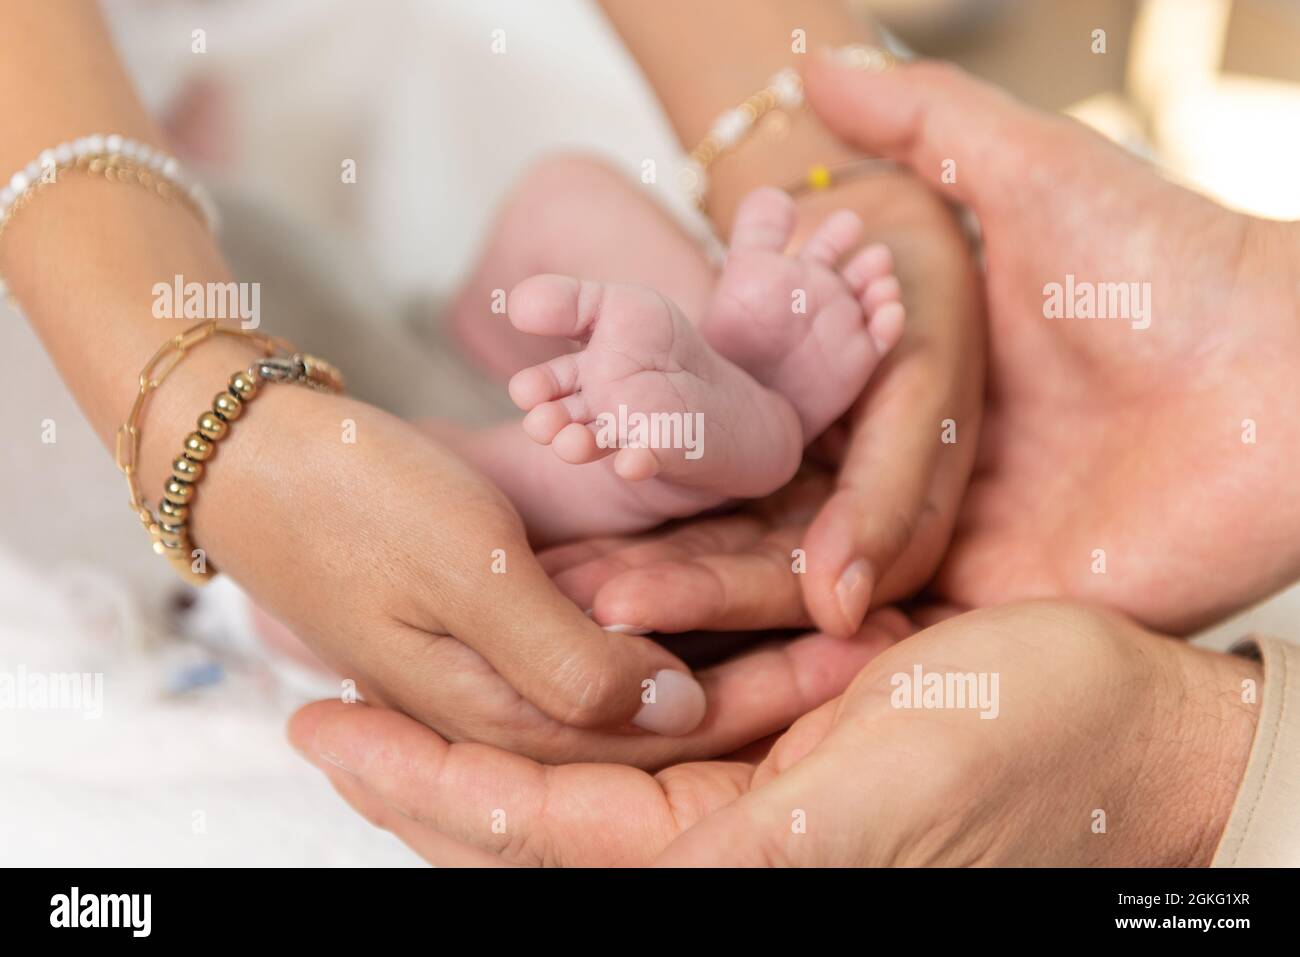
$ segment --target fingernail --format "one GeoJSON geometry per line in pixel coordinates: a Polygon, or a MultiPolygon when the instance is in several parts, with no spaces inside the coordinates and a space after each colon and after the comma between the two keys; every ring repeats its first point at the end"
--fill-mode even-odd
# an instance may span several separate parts
{"type": "Polygon", "coordinates": [[[643,699],[652,691],[652,698],[644,703],[631,722],[638,727],[657,734],[673,736],[684,734],[696,728],[704,716],[707,706],[706,696],[702,687],[691,675],[680,671],[665,669],[654,674],[652,687],[643,691],[643,699]]]}
{"type": "Polygon", "coordinates": [[[608,632],[633,635],[646,635],[651,633],[652,629],[626,624],[614,624],[602,626],[603,630],[608,632]]]}
{"type": "Polygon", "coordinates": [[[873,580],[871,568],[865,559],[857,559],[848,565],[842,573],[835,586],[836,597],[842,612],[850,627],[854,632],[861,625],[865,617],[871,599],[873,580]]]}

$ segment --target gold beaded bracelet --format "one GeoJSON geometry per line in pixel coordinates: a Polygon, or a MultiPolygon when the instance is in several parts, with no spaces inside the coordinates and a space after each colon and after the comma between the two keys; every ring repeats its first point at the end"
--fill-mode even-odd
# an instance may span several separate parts
{"type": "Polygon", "coordinates": [[[117,431],[115,455],[117,466],[127,478],[131,508],[141,522],[156,553],[167,558],[175,571],[191,585],[204,585],[216,572],[200,549],[195,549],[188,533],[188,521],[195,488],[217,444],[229,432],[229,423],[242,413],[243,405],[257,395],[261,382],[288,382],[307,385],[322,391],[342,392],[344,379],[334,366],[313,356],[297,353],[283,340],[250,331],[225,327],[210,319],[166,341],[139,375],[139,390],[125,424],[117,431]],[[212,407],[198,417],[196,430],[186,437],[181,455],[176,458],[156,517],[141,495],[136,468],[140,439],[139,420],[150,394],[156,390],[192,347],[218,334],[250,339],[262,346],[265,358],[229,377],[227,389],[215,395],[212,407]]]}

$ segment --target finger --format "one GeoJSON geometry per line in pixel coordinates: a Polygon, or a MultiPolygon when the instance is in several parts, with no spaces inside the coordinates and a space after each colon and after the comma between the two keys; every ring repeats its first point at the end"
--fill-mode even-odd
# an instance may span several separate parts
{"type": "MultiPolygon", "coordinates": [[[[576,761],[613,761],[644,768],[660,768],[672,763],[730,753],[792,724],[796,719],[842,692],[867,662],[914,631],[910,622],[894,609],[874,613],[858,634],[848,641],[815,633],[792,640],[769,642],[698,672],[711,705],[705,720],[694,732],[677,737],[641,735],[549,725],[542,716],[483,690],[492,688],[470,672],[468,679],[433,689],[441,706],[468,712],[487,707],[494,713],[517,717],[475,727],[471,721],[465,739],[490,740],[504,749],[554,764],[576,761]]],[[[315,708],[334,713],[359,706],[324,701],[295,716],[293,728],[309,727],[315,708]]],[[[300,750],[311,750],[311,737],[298,730],[290,733],[300,750]]],[[[467,673],[462,660],[449,661],[467,673]]],[[[378,737],[370,744],[383,745],[378,737]]]]}
{"type": "Polygon", "coordinates": [[[559,585],[578,604],[592,609],[592,618],[605,627],[622,626],[636,630],[672,633],[694,630],[738,630],[805,626],[808,622],[798,580],[805,564],[800,557],[801,526],[792,526],[768,530],[760,521],[748,516],[732,516],[725,519],[685,526],[661,539],[628,546],[566,569],[556,578],[559,585]]]}
{"type": "MultiPolygon", "coordinates": [[[[1032,184],[1037,162],[1034,145],[1051,139],[1063,126],[1028,109],[1000,91],[954,67],[929,61],[901,64],[883,71],[862,71],[846,65],[840,56],[816,57],[805,70],[805,91],[811,106],[834,133],[868,152],[905,163],[930,182],[981,212],[986,204],[1022,195],[1032,184]]],[[[1049,155],[1059,155],[1059,147],[1053,147],[1049,155]]]]}
{"type": "Polygon", "coordinates": [[[767,525],[752,514],[743,513],[717,518],[699,519],[642,537],[614,537],[571,544],[544,551],[538,560],[555,578],[557,586],[580,607],[591,608],[596,594],[606,582],[628,570],[664,562],[683,561],[702,555],[723,554],[745,549],[762,539],[767,525]]]}
{"type": "Polygon", "coordinates": [[[762,187],[751,192],[742,201],[735,214],[730,244],[730,249],[736,251],[754,250],[779,253],[783,252],[790,240],[796,225],[796,208],[793,199],[782,190],[772,187],[762,187]]]}
{"type": "Polygon", "coordinates": [[[636,540],[632,537],[620,537],[593,538],[551,547],[538,553],[538,560],[546,572],[554,577],[560,576],[566,571],[598,560],[610,554],[630,547],[636,540]]]}
{"type": "MultiPolygon", "coordinates": [[[[635,727],[658,734],[683,734],[699,724],[707,707],[703,691],[682,662],[659,645],[641,637],[605,632],[559,591],[532,554],[518,520],[506,521],[486,509],[483,514],[460,517],[474,522],[474,540],[469,549],[444,564],[440,580],[428,584],[433,591],[416,606],[438,608],[440,626],[483,657],[520,695],[558,722],[579,727],[635,727]],[[651,679],[658,690],[654,703],[642,701],[643,683],[651,679]]],[[[413,643],[401,663],[415,670],[395,676],[407,703],[437,684],[447,685],[450,675],[435,675],[421,683],[417,675],[430,672],[430,662],[420,660],[425,648],[413,643]]]]}
{"type": "MultiPolygon", "coordinates": [[[[309,753],[329,756],[323,759],[360,781],[370,793],[429,833],[499,856],[512,863],[596,866],[645,863],[681,829],[661,785],[647,773],[619,765],[575,765],[548,767],[496,748],[477,744],[451,744],[409,718],[391,711],[351,707],[332,702],[310,706],[317,714],[295,720],[311,724],[309,753]]],[[[738,783],[715,801],[731,800],[737,792],[738,783]]]]}
{"type": "Polygon", "coordinates": [[[365,819],[374,826],[393,834],[425,860],[437,867],[501,867],[507,863],[497,856],[453,840],[429,828],[388,804],[371,790],[356,776],[323,760],[314,760],[314,764],[323,772],[336,792],[365,819]]]}
{"type": "Polygon", "coordinates": [[[803,543],[808,556],[808,571],[801,581],[804,602],[816,626],[833,635],[850,635],[858,628],[872,604],[881,604],[877,591],[882,573],[890,570],[914,537],[927,499],[936,458],[938,434],[924,436],[919,432],[882,438],[877,429],[884,424],[874,417],[855,438],[841,471],[840,484],[806,532],[803,543]]]}
{"type": "Polygon", "coordinates": [[[831,214],[816,229],[806,242],[798,255],[801,259],[833,268],[838,262],[858,245],[864,232],[864,226],[860,217],[852,211],[845,209],[831,214]]]}
{"type": "Polygon", "coordinates": [[[628,570],[604,583],[592,598],[592,617],[606,628],[616,625],[640,631],[670,634],[696,630],[735,630],[807,627],[810,618],[804,608],[798,573],[792,569],[798,560],[791,557],[800,544],[798,530],[788,530],[740,553],[702,556],[682,561],[666,562],[628,570]],[[672,602],[663,601],[663,595],[673,595],[672,602]]]}

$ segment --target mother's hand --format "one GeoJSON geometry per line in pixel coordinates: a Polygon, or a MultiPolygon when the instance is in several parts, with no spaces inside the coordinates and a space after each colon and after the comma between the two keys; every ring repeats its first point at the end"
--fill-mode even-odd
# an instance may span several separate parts
{"type": "Polygon", "coordinates": [[[530,551],[520,521],[506,499],[488,482],[412,426],[358,401],[281,388],[250,406],[237,443],[230,443],[207,477],[197,536],[219,565],[344,677],[354,680],[368,701],[394,706],[453,740],[480,740],[544,760],[603,759],[650,765],[734,748],[779,729],[839,691],[873,650],[872,638],[848,645],[822,639],[796,642],[783,652],[760,648],[700,674],[703,690],[680,659],[649,639],[604,631],[558,590],[530,551]],[[653,703],[643,684],[654,679],[653,703]]]}
{"type": "Polygon", "coordinates": [[[1242,681],[1261,678],[1255,662],[1212,653],[1144,631],[1118,615],[1066,604],[1033,603],[974,612],[944,621],[889,649],[865,667],[845,693],[800,720],[764,754],[670,767],[654,776],[618,765],[581,764],[549,768],[494,748],[449,743],[398,714],[328,702],[310,706],[294,717],[290,737],[361,814],[393,832],[435,864],[565,864],[574,865],[697,864],[910,865],[1033,864],[1195,865],[1208,863],[1228,817],[1250,748],[1256,716],[1242,701],[1242,681]],[[941,696],[938,708],[908,709],[900,691],[917,670],[941,679],[969,674],[988,694],[972,708],[941,696]]]}

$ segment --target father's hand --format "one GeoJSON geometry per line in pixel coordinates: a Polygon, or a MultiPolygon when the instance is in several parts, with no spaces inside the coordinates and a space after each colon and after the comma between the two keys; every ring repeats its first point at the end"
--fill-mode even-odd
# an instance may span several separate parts
{"type": "Polygon", "coordinates": [[[1294,450],[1300,442],[1300,229],[1235,214],[1168,182],[1151,168],[1071,120],[1034,112],[950,66],[923,62],[869,74],[826,58],[807,69],[809,103],[838,135],[869,151],[904,162],[942,193],[969,204],[980,218],[986,243],[990,331],[990,395],[976,471],[940,581],[945,596],[967,606],[1062,593],[1104,601],[1164,629],[1191,630],[1282,586],[1300,575],[1300,498],[1276,494],[1294,474],[1294,450]],[[1083,296],[1094,295],[1091,308],[1121,313],[1116,318],[1072,318],[1088,312],[1083,296]],[[1051,318],[1057,286],[1065,318],[1051,318]]]}
{"type": "Polygon", "coordinates": [[[624,766],[587,764],[548,768],[492,747],[452,744],[398,713],[332,703],[310,706],[295,717],[290,736],[357,809],[437,864],[531,864],[1078,865],[1195,865],[1208,863],[1227,820],[1251,745],[1255,714],[1241,699],[1244,679],[1260,680],[1259,665],[1151,634],[1114,614],[1066,604],[1032,603],[974,612],[942,622],[886,651],[867,666],[844,694],[801,719],[763,755],[674,766],[652,776],[624,766]],[[951,690],[955,676],[968,675],[966,708],[949,693],[926,691],[932,674],[951,690]]]}

